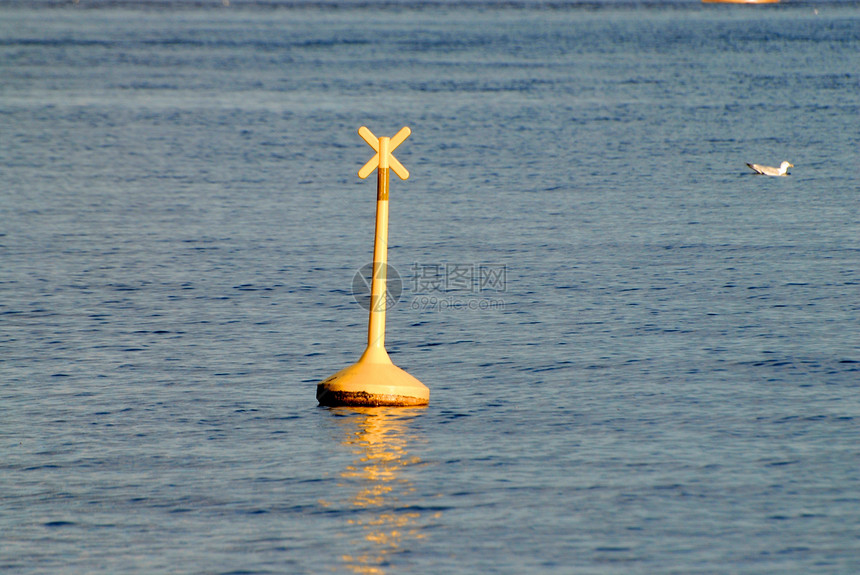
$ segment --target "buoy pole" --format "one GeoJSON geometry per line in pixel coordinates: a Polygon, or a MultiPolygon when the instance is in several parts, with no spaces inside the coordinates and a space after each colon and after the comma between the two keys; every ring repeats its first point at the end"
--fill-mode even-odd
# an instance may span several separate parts
{"type": "Polygon", "coordinates": [[[378,139],[379,145],[379,158],[377,191],[376,221],[372,273],[370,308],[368,326],[368,338],[366,354],[374,355],[377,361],[389,358],[385,349],[385,318],[387,306],[387,264],[388,218],[390,169],[388,160],[390,141],[386,136],[378,139]]]}
{"type": "Polygon", "coordinates": [[[367,344],[365,351],[356,363],[340,371],[318,384],[316,395],[320,404],[327,406],[421,406],[429,403],[429,389],[413,376],[393,364],[385,348],[385,317],[387,306],[387,260],[389,191],[390,171],[394,171],[402,180],[408,179],[409,173],[391,153],[398,146],[412,133],[408,127],[403,128],[394,136],[377,138],[367,127],[361,127],[357,133],[378,153],[357,172],[362,180],[376,170],[378,178],[377,187],[377,203],[367,344]]]}

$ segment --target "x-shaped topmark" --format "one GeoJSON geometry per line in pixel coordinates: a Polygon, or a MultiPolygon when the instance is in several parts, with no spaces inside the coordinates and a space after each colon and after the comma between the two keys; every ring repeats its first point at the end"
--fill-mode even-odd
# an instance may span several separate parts
{"type": "Polygon", "coordinates": [[[372,173],[374,169],[379,167],[386,168],[390,167],[403,181],[409,178],[409,171],[391,154],[411,133],[410,127],[404,127],[400,130],[391,138],[378,138],[366,127],[362,126],[358,131],[359,134],[377,153],[359,170],[358,175],[363,180],[372,173]]]}

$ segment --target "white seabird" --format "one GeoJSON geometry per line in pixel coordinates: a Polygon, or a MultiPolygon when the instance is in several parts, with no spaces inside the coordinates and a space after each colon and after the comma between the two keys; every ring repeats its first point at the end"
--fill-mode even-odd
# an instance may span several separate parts
{"type": "Polygon", "coordinates": [[[779,168],[751,163],[745,164],[758,174],[772,176],[786,176],[788,168],[795,166],[787,161],[783,161],[779,168]]]}

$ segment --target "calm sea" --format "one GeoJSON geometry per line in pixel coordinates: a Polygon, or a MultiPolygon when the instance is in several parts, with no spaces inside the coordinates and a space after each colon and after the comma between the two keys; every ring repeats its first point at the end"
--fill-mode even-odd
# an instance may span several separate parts
{"type": "Polygon", "coordinates": [[[790,2],[767,6],[591,2],[92,2],[0,2],[0,572],[20,574],[307,574],[328,573],[447,574],[857,574],[860,561],[860,3],[790,2]],[[367,337],[359,271],[372,257],[376,184],[355,174],[373,152],[355,133],[361,125],[389,137],[406,124],[414,131],[395,153],[412,177],[391,182],[390,262],[402,278],[398,302],[388,313],[387,340],[392,359],[432,389],[427,409],[327,409],[316,406],[315,384],[358,359],[367,337]],[[744,163],[778,164],[784,159],[795,165],[786,178],[756,177],[744,163]]]}

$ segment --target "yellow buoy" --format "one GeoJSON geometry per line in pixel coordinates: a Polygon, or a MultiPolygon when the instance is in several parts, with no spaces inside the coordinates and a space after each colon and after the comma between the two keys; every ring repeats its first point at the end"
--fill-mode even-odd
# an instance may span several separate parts
{"type": "Polygon", "coordinates": [[[316,398],[322,406],[411,406],[426,405],[429,401],[429,389],[417,379],[392,363],[385,348],[385,315],[387,304],[387,253],[388,231],[389,174],[392,170],[403,180],[408,179],[409,173],[391,153],[412,133],[408,127],[404,127],[391,138],[384,137],[378,138],[366,127],[361,127],[357,133],[377,152],[357,173],[361,179],[367,178],[376,168],[378,176],[376,222],[367,347],[358,362],[334,374],[317,385],[316,398]]]}

